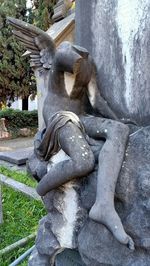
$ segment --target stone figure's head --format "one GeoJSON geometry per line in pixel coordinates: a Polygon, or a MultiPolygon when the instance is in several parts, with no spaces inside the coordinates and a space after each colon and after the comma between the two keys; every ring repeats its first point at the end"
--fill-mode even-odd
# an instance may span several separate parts
{"type": "Polygon", "coordinates": [[[89,52],[84,48],[77,45],[71,44],[70,42],[64,41],[66,42],[61,43],[57,49],[56,52],[55,56],[54,63],[56,67],[59,71],[66,72],[70,73],[77,77],[77,78],[80,82],[80,84],[85,85],[88,83],[91,77],[92,70],[92,66],[91,59],[89,55],[89,52]]]}

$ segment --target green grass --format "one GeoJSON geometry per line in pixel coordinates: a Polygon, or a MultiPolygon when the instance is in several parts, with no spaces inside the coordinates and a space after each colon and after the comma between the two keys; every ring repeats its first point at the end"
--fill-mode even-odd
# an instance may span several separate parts
{"type": "Polygon", "coordinates": [[[0,166],[0,173],[7,176],[8,177],[12,178],[17,181],[21,182],[27,185],[32,187],[36,187],[37,183],[36,181],[29,176],[29,174],[25,173],[27,172],[12,170],[10,169],[5,166],[0,166]]]}
{"type": "MultiPolygon", "coordinates": [[[[27,236],[32,233],[37,231],[38,223],[39,221],[46,213],[45,209],[42,202],[30,199],[23,195],[22,193],[14,191],[14,190],[3,185],[2,190],[4,223],[0,227],[0,249],[1,249],[27,236]]],[[[0,166],[0,173],[15,179],[16,180],[24,183],[33,187],[36,187],[36,182],[30,179],[26,173],[21,173],[17,171],[9,170],[8,168],[0,166]]],[[[34,241],[30,241],[30,243],[23,248],[17,249],[13,252],[9,253],[6,255],[0,258],[0,266],[7,266],[11,263],[22,254],[29,248],[34,244],[34,241]]],[[[23,266],[27,265],[27,260],[20,264],[23,266]]]]}

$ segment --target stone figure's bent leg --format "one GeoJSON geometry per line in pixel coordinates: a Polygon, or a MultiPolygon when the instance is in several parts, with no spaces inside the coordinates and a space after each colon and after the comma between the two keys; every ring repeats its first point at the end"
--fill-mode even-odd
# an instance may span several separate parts
{"type": "Polygon", "coordinates": [[[58,163],[53,167],[50,170],[40,181],[37,187],[37,191],[39,195],[43,196],[49,191],[60,186],[61,185],[73,179],[74,178],[86,176],[88,174],[93,170],[95,161],[93,152],[92,152],[90,147],[80,129],[75,125],[71,122],[69,122],[59,130],[59,139],[60,145],[61,147],[64,151],[70,158],[70,159],[58,163]]]}
{"type": "Polygon", "coordinates": [[[127,235],[124,229],[121,221],[115,209],[114,202],[114,197],[116,184],[118,177],[122,164],[125,152],[127,140],[128,140],[129,130],[127,126],[119,122],[101,118],[95,117],[86,117],[81,119],[85,127],[87,134],[91,137],[97,139],[101,137],[105,138],[106,140],[100,152],[99,157],[99,163],[97,185],[97,190],[96,201],[91,210],[89,214],[90,218],[94,220],[102,223],[107,226],[110,231],[111,231],[118,241],[129,246],[130,249],[134,249],[134,245],[133,241],[130,236],[127,235]]]}

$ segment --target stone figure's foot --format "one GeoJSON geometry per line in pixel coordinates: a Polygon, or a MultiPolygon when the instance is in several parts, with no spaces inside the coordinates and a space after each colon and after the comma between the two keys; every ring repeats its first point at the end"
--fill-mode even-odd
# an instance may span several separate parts
{"type": "Polygon", "coordinates": [[[128,235],[126,236],[128,236],[128,240],[127,245],[130,250],[135,250],[135,247],[133,239],[128,235]]]}
{"type": "Polygon", "coordinates": [[[118,215],[113,206],[111,208],[105,205],[96,204],[96,202],[91,209],[89,215],[90,218],[99,223],[101,223],[107,227],[112,233],[117,240],[121,243],[127,245],[129,249],[134,250],[134,243],[132,239],[129,235],[127,235],[123,227],[121,220],[118,215]]]}

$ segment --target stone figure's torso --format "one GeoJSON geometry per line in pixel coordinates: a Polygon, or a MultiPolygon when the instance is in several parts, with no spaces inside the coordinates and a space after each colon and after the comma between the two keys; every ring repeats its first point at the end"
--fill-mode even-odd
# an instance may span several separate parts
{"type": "Polygon", "coordinates": [[[54,75],[51,71],[51,76],[47,96],[44,102],[43,111],[43,115],[45,122],[46,126],[49,118],[50,117],[54,114],[59,111],[69,111],[73,112],[78,115],[80,115],[84,114],[84,104],[86,96],[87,91],[87,87],[83,87],[75,89],[74,88],[75,76],[66,72],[62,73],[64,74],[59,74],[59,78],[58,76],[56,81],[55,78],[55,72],[54,75]]]}
{"type": "Polygon", "coordinates": [[[93,65],[92,60],[88,53],[88,51],[81,47],[74,46],[67,42],[63,42],[59,47],[53,56],[51,68],[49,76],[48,91],[47,96],[44,103],[43,111],[43,115],[46,126],[48,120],[50,116],[59,111],[68,111],[73,112],[78,115],[84,114],[84,110],[85,102],[87,95],[88,85],[91,79],[93,71],[93,65]]]}

